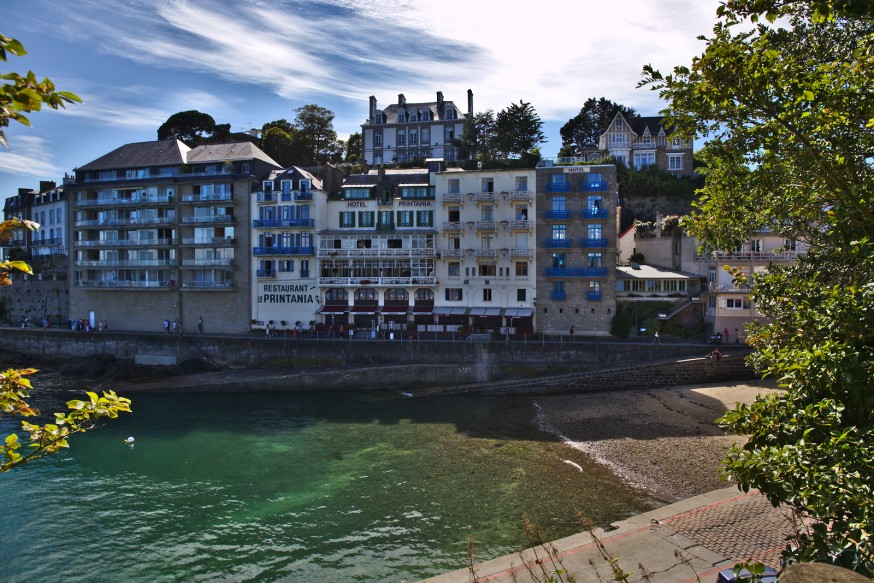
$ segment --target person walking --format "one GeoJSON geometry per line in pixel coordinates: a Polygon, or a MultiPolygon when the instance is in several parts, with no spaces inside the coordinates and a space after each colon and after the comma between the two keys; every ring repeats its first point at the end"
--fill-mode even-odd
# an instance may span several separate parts
{"type": "Polygon", "coordinates": [[[575,333],[574,326],[570,326],[569,330],[570,340],[573,341],[574,341],[574,337],[575,333]]]}
{"type": "Polygon", "coordinates": [[[203,333],[203,321],[202,317],[203,316],[199,317],[197,328],[198,326],[198,333],[201,334],[203,333]]]}
{"type": "Polygon", "coordinates": [[[169,334],[170,330],[170,323],[168,319],[165,319],[163,323],[163,329],[164,327],[165,334],[169,334]]]}
{"type": "Polygon", "coordinates": [[[660,334],[659,330],[656,330],[654,334],[654,338],[653,343],[657,343],[660,344],[660,334]]]}
{"type": "Polygon", "coordinates": [[[729,331],[727,327],[726,327],[723,332],[723,338],[725,343],[728,344],[729,342],[729,331]]]}

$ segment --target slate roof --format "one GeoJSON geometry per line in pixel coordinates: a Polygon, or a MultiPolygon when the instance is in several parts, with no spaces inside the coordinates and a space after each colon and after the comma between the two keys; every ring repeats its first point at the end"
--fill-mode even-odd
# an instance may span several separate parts
{"type": "Polygon", "coordinates": [[[189,151],[187,155],[187,162],[191,164],[209,162],[216,162],[228,160],[250,160],[257,159],[278,167],[282,167],[254,144],[250,142],[234,142],[236,143],[211,144],[199,146],[189,151]]]}
{"type": "Polygon", "coordinates": [[[158,166],[179,165],[185,162],[185,155],[191,150],[185,144],[178,140],[161,140],[157,141],[133,143],[124,145],[103,156],[76,169],[78,171],[90,171],[126,168],[140,168],[150,166],[158,166]]]}
{"type": "Polygon", "coordinates": [[[420,120],[428,122],[444,120],[445,110],[445,106],[452,106],[456,112],[456,118],[448,121],[464,121],[465,117],[462,111],[451,101],[443,101],[444,110],[438,110],[438,106],[437,102],[420,103],[407,103],[399,108],[398,104],[392,104],[382,110],[384,115],[385,123],[398,123],[398,111],[400,110],[409,113],[411,117],[418,112],[431,111],[430,118],[420,120]]]}
{"type": "MultiPolygon", "coordinates": [[[[661,130],[663,117],[659,116],[654,116],[652,117],[646,117],[626,118],[627,123],[638,136],[642,136],[644,133],[646,128],[649,128],[649,132],[651,136],[657,136],[661,130]]],[[[673,128],[664,128],[665,134],[670,134],[673,128]]]]}

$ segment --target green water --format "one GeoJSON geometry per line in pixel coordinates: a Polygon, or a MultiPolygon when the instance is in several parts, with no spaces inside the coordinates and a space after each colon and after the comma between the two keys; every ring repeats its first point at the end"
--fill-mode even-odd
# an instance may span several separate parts
{"type": "MultiPolygon", "coordinates": [[[[134,395],[134,412],[74,440],[70,451],[0,476],[0,578],[4,581],[144,581],[409,581],[464,567],[468,537],[475,541],[480,561],[528,546],[519,522],[524,511],[541,524],[550,539],[577,532],[573,512],[579,509],[600,525],[648,510],[656,503],[624,485],[608,471],[538,428],[536,407],[530,398],[474,397],[407,398],[397,395],[264,393],[251,395],[134,395]],[[133,448],[122,443],[129,435],[136,438],[133,448]],[[582,465],[582,473],[564,460],[582,465]]],[[[3,436],[12,428],[7,417],[0,428],[3,436]]]]}

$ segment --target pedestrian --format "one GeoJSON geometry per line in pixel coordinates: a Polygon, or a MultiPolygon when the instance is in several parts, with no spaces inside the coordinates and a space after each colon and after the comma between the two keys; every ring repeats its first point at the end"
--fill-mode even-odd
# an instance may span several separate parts
{"type": "Polygon", "coordinates": [[[660,335],[659,330],[656,330],[654,334],[654,338],[653,343],[659,343],[660,345],[660,335]]]}
{"type": "Polygon", "coordinates": [[[202,315],[199,319],[197,327],[198,327],[198,331],[201,335],[203,332],[203,322],[202,315]]]}
{"type": "Polygon", "coordinates": [[[98,332],[103,332],[104,326],[104,324],[102,320],[101,319],[98,323],[98,332]]]}
{"type": "Polygon", "coordinates": [[[739,345],[740,344],[740,340],[738,330],[738,328],[735,328],[734,333],[735,331],[735,345],[739,345]]]}
{"type": "Polygon", "coordinates": [[[163,323],[163,329],[164,327],[165,334],[169,334],[170,330],[170,323],[168,319],[165,319],[163,323]]]}
{"type": "Polygon", "coordinates": [[[504,331],[505,335],[505,345],[507,345],[509,344],[510,336],[510,329],[509,327],[505,327],[504,331]]]}
{"type": "Polygon", "coordinates": [[[726,327],[723,332],[723,337],[726,344],[730,343],[729,342],[729,331],[727,327],[726,327]]]}
{"type": "Polygon", "coordinates": [[[174,320],[172,325],[172,329],[174,334],[178,334],[179,330],[179,324],[178,320],[174,320]]]}
{"type": "Polygon", "coordinates": [[[574,326],[570,326],[569,332],[571,341],[573,341],[575,333],[574,326]]]}

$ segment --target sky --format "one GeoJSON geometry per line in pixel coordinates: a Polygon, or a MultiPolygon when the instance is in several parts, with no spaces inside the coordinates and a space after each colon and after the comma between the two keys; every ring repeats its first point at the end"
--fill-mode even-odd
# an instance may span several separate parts
{"type": "Polygon", "coordinates": [[[334,127],[341,139],[359,130],[368,113],[368,96],[375,96],[380,109],[396,102],[401,92],[411,102],[435,102],[437,90],[467,112],[467,89],[473,90],[475,112],[503,109],[521,100],[530,103],[544,122],[543,156],[555,157],[561,145],[560,128],[578,113],[586,99],[603,97],[636,109],[640,115],[657,115],[665,105],[649,88],[637,88],[643,65],[650,64],[667,73],[676,65],[686,65],[705,48],[697,36],[711,34],[719,0],[552,0],[543,4],[500,0],[65,0],[0,0],[0,33],[21,41],[29,54],[0,63],[0,73],[32,71],[53,81],[58,89],[78,94],[84,101],[59,111],[48,109],[30,115],[31,127],[12,122],[5,130],[10,148],[0,148],[0,199],[17,194],[18,188],[37,189],[41,180],[62,181],[65,174],[127,143],[156,140],[158,127],[174,113],[194,109],[211,115],[217,123],[230,123],[233,131],[244,131],[278,119],[294,120],[296,108],[313,103],[335,112],[334,127]]]}

